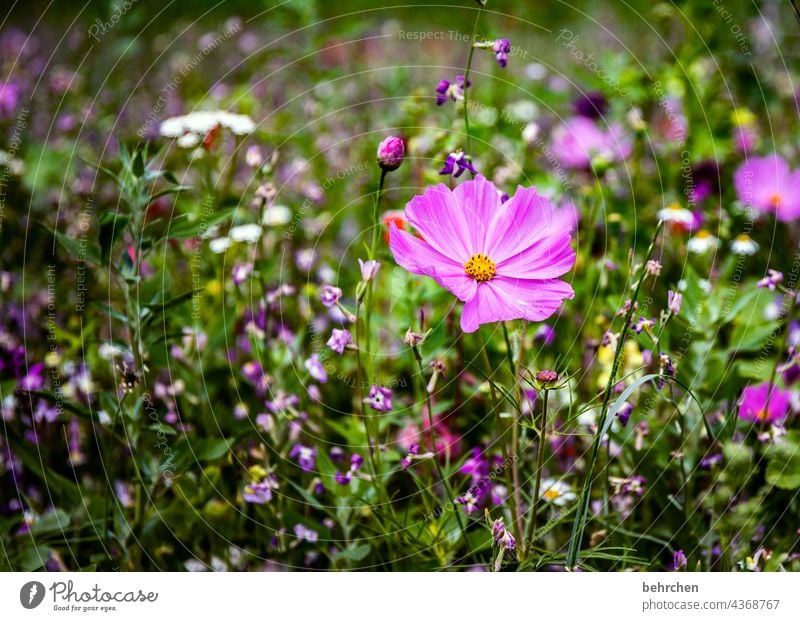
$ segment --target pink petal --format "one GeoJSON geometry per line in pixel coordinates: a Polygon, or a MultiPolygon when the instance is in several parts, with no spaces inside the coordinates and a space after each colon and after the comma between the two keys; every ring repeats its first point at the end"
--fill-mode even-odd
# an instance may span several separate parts
{"type": "Polygon", "coordinates": [[[431,277],[441,286],[447,289],[462,301],[466,301],[474,297],[477,287],[477,282],[465,273],[463,264],[457,263],[440,253],[425,241],[398,229],[395,223],[390,223],[390,246],[396,262],[402,267],[412,273],[431,277]]]}
{"type": "Polygon", "coordinates": [[[561,236],[570,232],[569,222],[566,218],[554,217],[554,211],[549,200],[539,194],[535,188],[525,188],[518,186],[516,193],[502,205],[489,226],[486,243],[486,253],[498,264],[549,238],[561,236]]]}
{"type": "Polygon", "coordinates": [[[489,225],[501,207],[501,202],[495,186],[482,175],[477,175],[475,179],[467,181],[459,185],[454,189],[453,194],[462,209],[464,219],[468,226],[470,235],[471,247],[477,253],[485,253],[485,245],[486,235],[489,225]]]}
{"type": "Polygon", "coordinates": [[[450,189],[443,184],[427,188],[422,196],[416,196],[407,204],[405,212],[408,221],[420,232],[427,242],[443,255],[451,257],[463,265],[473,253],[471,245],[471,235],[461,208],[450,189]]]}
{"type": "Polygon", "coordinates": [[[535,279],[547,279],[559,277],[569,271],[575,263],[576,255],[571,245],[571,234],[563,234],[559,237],[547,237],[538,241],[523,251],[497,264],[497,274],[516,278],[535,279]]]}
{"type": "Polygon", "coordinates": [[[564,299],[575,296],[571,286],[566,282],[554,279],[544,280],[530,280],[510,278],[498,276],[490,281],[480,284],[474,297],[466,302],[461,317],[461,328],[465,333],[475,332],[481,324],[518,319],[525,319],[531,321],[542,321],[557,311],[564,299]]]}

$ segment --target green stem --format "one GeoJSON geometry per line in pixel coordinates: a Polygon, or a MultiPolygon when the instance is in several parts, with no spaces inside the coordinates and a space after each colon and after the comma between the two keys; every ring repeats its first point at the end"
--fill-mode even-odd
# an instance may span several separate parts
{"type": "MultiPolygon", "coordinates": [[[[524,529],[521,509],[522,505],[519,466],[519,412],[515,410],[512,414],[512,453],[513,461],[511,466],[513,487],[512,489],[513,497],[515,527],[520,554],[520,560],[524,559],[525,548],[524,529]]],[[[522,402],[518,367],[513,358],[513,352],[506,323],[502,322],[503,333],[506,346],[507,357],[512,375],[513,389],[520,411],[522,402]]],[[[520,345],[520,356],[522,348],[520,345]]]]}
{"type": "Polygon", "coordinates": [[[361,410],[365,433],[368,445],[367,450],[373,482],[379,499],[383,497],[382,490],[382,482],[380,478],[375,454],[379,449],[373,438],[370,428],[370,424],[368,408],[364,401],[364,376],[362,370],[360,335],[360,311],[361,305],[357,304],[356,308],[355,337],[357,368],[358,397],[361,410]]]}
{"type": "MultiPolygon", "coordinates": [[[[500,407],[496,392],[492,378],[495,373],[488,356],[488,349],[480,327],[476,332],[478,339],[484,364],[486,369],[486,377],[489,384],[492,404],[492,410],[495,415],[498,439],[502,452],[505,463],[508,463],[509,456],[505,442],[501,440],[505,432],[500,413],[500,407]]],[[[514,490],[514,485],[513,476],[509,469],[505,468],[506,485],[509,490],[514,490]]],[[[516,501],[513,492],[510,497],[511,501],[511,505],[512,515],[516,517],[517,513],[516,501]]]]}
{"type": "MultiPolygon", "coordinates": [[[[433,460],[438,476],[443,487],[447,498],[455,500],[455,496],[449,485],[439,462],[435,440],[436,440],[434,422],[432,402],[430,394],[427,389],[423,372],[423,365],[419,352],[415,350],[415,356],[420,374],[420,380],[425,397],[428,414],[431,449],[433,453],[433,460]]],[[[454,509],[459,526],[460,532],[464,533],[465,529],[458,507],[454,509]]]]}
{"type": "Polygon", "coordinates": [[[777,376],[777,371],[782,359],[781,354],[786,348],[794,308],[796,304],[792,292],[788,290],[784,292],[785,299],[789,299],[789,308],[787,311],[781,336],[781,341],[776,352],[775,361],[772,368],[769,383],[769,389],[765,409],[768,409],[775,385],[777,376]]]}
{"type": "Polygon", "coordinates": [[[663,221],[659,221],[642,265],[641,270],[618,341],[607,385],[604,392],[601,412],[597,424],[597,432],[593,442],[591,456],[586,473],[586,478],[578,507],[568,548],[566,564],[568,569],[575,569],[579,561],[581,542],[584,534],[595,466],[597,461],[602,440],[602,432],[608,412],[609,403],[611,398],[629,325],[635,308],[635,303],[642,285],[647,275],[646,265],[652,254],[658,237],[663,225],[663,221]]]}
{"type": "Polygon", "coordinates": [[[474,44],[477,33],[477,29],[480,18],[485,5],[485,1],[479,3],[479,8],[474,22],[472,31],[469,42],[469,51],[464,74],[464,98],[463,115],[465,127],[466,139],[466,151],[468,155],[471,154],[471,139],[469,121],[469,112],[468,107],[469,91],[468,82],[475,48],[474,44]]]}
{"type": "Polygon", "coordinates": [[[536,532],[540,497],[542,473],[544,460],[545,448],[546,429],[548,412],[548,390],[544,388],[541,422],[539,430],[539,441],[536,467],[534,491],[532,506],[531,535],[535,538],[536,532]]]}

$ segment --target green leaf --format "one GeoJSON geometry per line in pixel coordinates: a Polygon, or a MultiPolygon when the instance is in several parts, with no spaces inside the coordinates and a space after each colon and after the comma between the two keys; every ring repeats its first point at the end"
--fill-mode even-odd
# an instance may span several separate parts
{"type": "Polygon", "coordinates": [[[372,549],[370,544],[362,544],[360,545],[355,545],[343,550],[338,554],[338,558],[343,558],[357,562],[362,560],[368,556],[372,549]]]}
{"type": "Polygon", "coordinates": [[[221,210],[209,217],[192,219],[186,214],[176,217],[171,223],[166,233],[166,237],[182,240],[193,238],[204,233],[213,226],[220,224],[232,218],[235,212],[236,208],[229,208],[221,210]]]}
{"type": "Polygon", "coordinates": [[[769,461],[766,470],[766,481],[780,489],[791,490],[800,488],[800,430],[790,430],[779,444],[772,445],[767,451],[769,461]]]}
{"type": "Polygon", "coordinates": [[[756,321],[750,321],[752,322],[740,323],[735,326],[730,339],[730,352],[751,351],[756,351],[763,348],[767,340],[777,328],[778,323],[772,322],[760,324],[756,321]]]}
{"type": "Polygon", "coordinates": [[[60,532],[69,527],[70,523],[70,519],[67,513],[61,509],[55,509],[35,521],[31,527],[30,532],[35,535],[40,535],[52,532],[60,532]]]}
{"type": "Polygon", "coordinates": [[[117,212],[106,212],[99,218],[99,232],[98,236],[100,247],[100,253],[103,264],[107,264],[109,261],[114,242],[125,230],[130,220],[130,215],[117,212]]]}
{"type": "Polygon", "coordinates": [[[101,251],[98,247],[92,244],[84,243],[69,237],[45,225],[42,225],[48,232],[52,234],[57,242],[66,250],[67,250],[73,259],[86,261],[98,265],[102,265],[101,251]]]}
{"type": "Polygon", "coordinates": [[[140,178],[144,176],[145,172],[144,157],[142,150],[137,149],[132,162],[132,171],[135,176],[140,178]]]}
{"type": "Polygon", "coordinates": [[[50,548],[43,546],[34,546],[23,551],[19,558],[19,569],[23,571],[34,571],[41,568],[49,561],[51,554],[50,548]]]}

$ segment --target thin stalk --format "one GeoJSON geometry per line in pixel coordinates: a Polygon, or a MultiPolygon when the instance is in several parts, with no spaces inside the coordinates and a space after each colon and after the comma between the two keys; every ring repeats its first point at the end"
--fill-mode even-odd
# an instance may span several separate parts
{"type": "Polygon", "coordinates": [[[469,92],[468,82],[475,48],[474,44],[477,33],[477,29],[480,18],[486,2],[479,2],[479,7],[473,27],[469,42],[469,50],[464,75],[464,98],[463,115],[465,127],[466,139],[466,150],[467,154],[471,154],[471,138],[469,122],[469,108],[468,104],[469,92]]]}
{"type": "Polygon", "coordinates": [[[774,391],[778,367],[782,359],[781,354],[785,350],[788,339],[793,312],[796,303],[792,291],[786,290],[784,295],[789,301],[789,307],[787,311],[781,336],[781,341],[776,352],[775,361],[772,367],[769,383],[769,389],[765,409],[768,409],[771,398],[774,391]]]}
{"type": "Polygon", "coordinates": [[[548,389],[543,389],[543,403],[540,427],[538,431],[539,441],[536,466],[534,492],[532,504],[531,537],[535,536],[536,532],[541,486],[542,473],[544,460],[546,430],[548,414],[548,389]]]}
{"type": "MultiPolygon", "coordinates": [[[[415,356],[420,374],[420,378],[428,412],[429,428],[431,444],[431,449],[433,453],[433,460],[438,476],[443,487],[447,498],[455,500],[455,497],[441,468],[436,450],[434,421],[432,403],[430,394],[427,389],[424,378],[422,361],[419,353],[415,351],[415,356]]],[[[457,519],[460,531],[463,533],[465,528],[459,511],[457,507],[454,511],[457,519]]]]}
{"type": "MultiPolygon", "coordinates": [[[[368,260],[373,260],[376,255],[380,229],[379,212],[380,202],[384,187],[385,180],[388,170],[382,169],[378,188],[373,202],[372,237],[369,251],[368,260]]],[[[365,331],[366,349],[370,359],[369,369],[374,372],[375,362],[375,356],[372,351],[371,340],[371,323],[372,309],[374,300],[373,295],[373,281],[366,282],[365,303],[365,331]]]]}
{"type": "Polygon", "coordinates": [[[574,569],[578,564],[581,544],[586,524],[586,519],[593,480],[594,471],[602,441],[602,432],[608,412],[609,405],[628,329],[635,307],[635,303],[642,285],[647,275],[646,265],[651,256],[663,225],[663,221],[659,221],[642,265],[641,270],[618,341],[607,385],[605,389],[601,412],[597,424],[598,430],[593,442],[591,456],[586,473],[586,478],[578,507],[568,548],[566,564],[568,569],[574,569]]]}
{"type": "MultiPolygon", "coordinates": [[[[514,502],[514,517],[515,527],[521,557],[524,558],[525,548],[524,529],[521,509],[522,505],[519,466],[519,412],[513,410],[512,415],[512,454],[513,458],[512,465],[512,478],[513,486],[512,490],[514,502]]],[[[518,365],[514,362],[513,353],[506,323],[502,321],[502,327],[507,353],[507,357],[512,375],[513,390],[521,411],[521,402],[520,383],[518,371],[518,365]]]]}
{"type": "MultiPolygon", "coordinates": [[[[488,355],[488,349],[480,327],[476,332],[480,347],[484,364],[486,368],[486,378],[489,383],[492,405],[492,409],[495,415],[498,438],[504,458],[504,462],[508,464],[508,451],[505,443],[501,440],[505,430],[500,415],[500,410],[499,403],[495,389],[492,380],[495,371],[492,367],[488,355]]],[[[514,489],[513,474],[505,467],[505,476],[508,489],[514,489]]],[[[511,494],[512,513],[513,517],[517,515],[516,501],[513,494],[511,494]]]]}
{"type": "Polygon", "coordinates": [[[371,433],[368,409],[364,401],[364,387],[365,383],[363,377],[362,368],[360,336],[360,310],[361,306],[359,303],[356,307],[355,338],[357,365],[358,398],[361,409],[364,428],[368,446],[367,450],[371,471],[372,478],[379,498],[383,495],[381,489],[382,482],[379,477],[379,473],[374,452],[377,448],[371,433]]]}

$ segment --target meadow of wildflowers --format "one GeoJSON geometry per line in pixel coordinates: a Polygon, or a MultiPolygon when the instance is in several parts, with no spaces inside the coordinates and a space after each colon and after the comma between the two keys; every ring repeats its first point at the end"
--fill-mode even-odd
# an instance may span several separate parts
{"type": "Polygon", "coordinates": [[[791,3],[774,0],[533,3],[457,0],[447,3],[202,2],[183,8],[147,0],[121,4],[7,3],[0,29],[0,569],[11,570],[723,571],[800,570],[800,77],[800,28],[791,3]]]}

